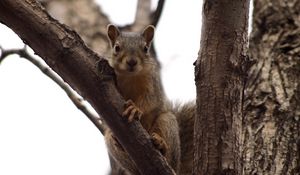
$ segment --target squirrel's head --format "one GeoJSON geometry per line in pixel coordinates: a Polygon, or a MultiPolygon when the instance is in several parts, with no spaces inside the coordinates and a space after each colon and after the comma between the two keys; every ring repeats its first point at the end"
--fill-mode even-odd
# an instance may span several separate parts
{"type": "Polygon", "coordinates": [[[148,65],[153,65],[153,61],[151,57],[149,52],[154,35],[155,28],[151,25],[147,26],[141,33],[121,32],[120,33],[119,29],[115,26],[111,24],[107,26],[107,33],[112,49],[112,56],[109,60],[109,64],[113,67],[117,74],[135,75],[136,74],[150,67],[152,67],[148,65]]]}

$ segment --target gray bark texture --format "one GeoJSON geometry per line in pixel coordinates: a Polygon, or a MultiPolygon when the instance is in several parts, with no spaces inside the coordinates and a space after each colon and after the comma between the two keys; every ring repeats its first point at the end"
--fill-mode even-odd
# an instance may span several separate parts
{"type": "Polygon", "coordinates": [[[247,37],[248,19],[249,1],[231,0],[227,0],[215,1],[205,0],[203,6],[203,21],[201,37],[201,46],[195,69],[195,76],[197,91],[197,116],[195,120],[194,144],[195,148],[193,174],[199,175],[242,174],[241,156],[242,136],[242,102],[244,81],[247,64],[247,37]]]}
{"type": "Polygon", "coordinates": [[[292,175],[296,174],[300,174],[300,48],[300,0],[294,0],[284,1],[280,0],[254,0],[253,25],[253,29],[251,33],[249,53],[251,58],[255,63],[251,68],[249,74],[245,92],[244,115],[244,143],[243,154],[244,174],[283,175],[288,174],[292,175]]]}

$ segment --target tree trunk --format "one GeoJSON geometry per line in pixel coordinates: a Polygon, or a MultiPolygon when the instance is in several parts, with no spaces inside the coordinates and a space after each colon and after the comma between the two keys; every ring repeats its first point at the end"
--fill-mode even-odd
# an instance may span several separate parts
{"type": "Polygon", "coordinates": [[[266,175],[295,174],[300,174],[300,61],[299,57],[300,53],[300,20],[300,0],[280,1],[282,0],[254,0],[253,30],[251,34],[249,53],[251,57],[256,63],[251,69],[245,93],[245,131],[244,150],[243,154],[244,160],[244,170],[245,174],[262,174],[266,175]]]}
{"type": "Polygon", "coordinates": [[[196,65],[195,72],[197,91],[197,116],[195,122],[195,132],[194,136],[195,140],[194,166],[193,175],[234,174],[242,174],[241,158],[242,132],[242,101],[245,72],[247,65],[246,57],[247,45],[248,11],[249,5],[249,1],[231,0],[225,0],[215,1],[205,0],[203,6],[203,21],[201,39],[201,47],[196,65]]]}

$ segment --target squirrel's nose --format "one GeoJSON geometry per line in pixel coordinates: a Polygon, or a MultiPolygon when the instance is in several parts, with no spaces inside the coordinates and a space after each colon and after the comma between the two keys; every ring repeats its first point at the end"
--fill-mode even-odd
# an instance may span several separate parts
{"type": "Polygon", "coordinates": [[[137,60],[135,59],[129,59],[131,60],[127,60],[126,62],[128,66],[133,67],[136,65],[137,65],[137,60]]]}

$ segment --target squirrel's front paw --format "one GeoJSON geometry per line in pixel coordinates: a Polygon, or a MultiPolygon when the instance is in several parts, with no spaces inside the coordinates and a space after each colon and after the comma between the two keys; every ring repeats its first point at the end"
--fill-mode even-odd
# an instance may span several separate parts
{"type": "Polygon", "coordinates": [[[122,114],[123,117],[127,117],[128,118],[128,122],[132,122],[134,119],[139,120],[140,120],[143,113],[142,112],[134,103],[132,100],[129,100],[125,102],[125,109],[122,114]]]}
{"type": "Polygon", "coordinates": [[[167,145],[165,141],[161,136],[156,133],[152,133],[151,138],[152,136],[152,141],[155,147],[160,151],[163,156],[165,156],[167,151],[167,145]]]}

